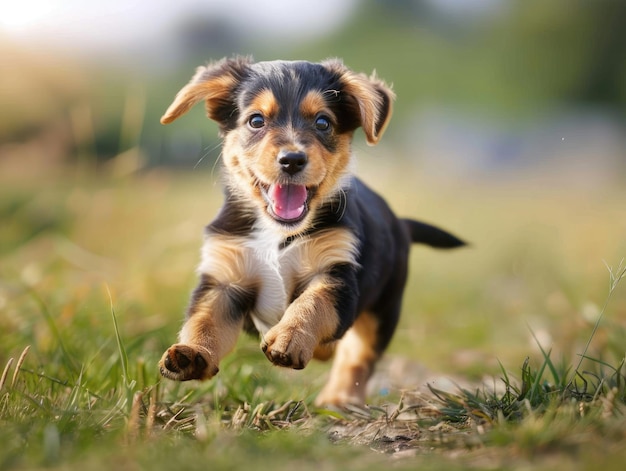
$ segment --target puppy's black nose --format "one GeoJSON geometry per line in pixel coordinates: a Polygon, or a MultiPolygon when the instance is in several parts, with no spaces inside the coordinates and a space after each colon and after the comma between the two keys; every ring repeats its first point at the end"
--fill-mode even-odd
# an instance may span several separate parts
{"type": "Polygon", "coordinates": [[[281,166],[283,170],[290,175],[294,175],[299,172],[303,170],[307,163],[307,155],[303,152],[281,152],[278,157],[278,162],[281,166]]]}

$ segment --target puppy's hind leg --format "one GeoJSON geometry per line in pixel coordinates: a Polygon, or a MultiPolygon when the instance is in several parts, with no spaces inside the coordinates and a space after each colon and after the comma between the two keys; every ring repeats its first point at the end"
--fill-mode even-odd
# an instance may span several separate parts
{"type": "Polygon", "coordinates": [[[343,406],[349,404],[361,405],[365,403],[367,383],[374,370],[374,366],[380,355],[379,344],[379,320],[369,312],[362,312],[337,345],[329,380],[314,402],[319,406],[331,405],[336,406],[343,406]]]}

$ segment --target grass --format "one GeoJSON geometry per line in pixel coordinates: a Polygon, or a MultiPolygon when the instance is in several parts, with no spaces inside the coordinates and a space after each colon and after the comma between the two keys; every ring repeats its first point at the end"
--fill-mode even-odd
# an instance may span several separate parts
{"type": "Polygon", "coordinates": [[[206,383],[179,384],[159,379],[155,366],[161,353],[174,340],[194,277],[202,227],[219,208],[220,196],[207,167],[188,175],[152,170],[137,176],[115,177],[105,173],[36,172],[21,180],[0,176],[0,461],[0,469],[87,469],[122,468],[238,469],[261,464],[278,469],[526,469],[621,469],[626,453],[626,382],[624,361],[626,340],[626,268],[621,264],[607,272],[601,260],[620,260],[626,250],[622,213],[623,188],[602,188],[587,192],[558,192],[554,187],[518,182],[482,187],[420,180],[415,201],[403,197],[401,188],[412,188],[416,183],[394,179],[364,165],[361,174],[384,192],[400,214],[414,214],[452,229],[473,243],[473,249],[446,254],[415,248],[403,319],[389,352],[374,379],[367,409],[317,410],[311,405],[327,374],[327,365],[313,364],[300,373],[273,368],[258,351],[258,340],[242,337],[235,353],[225,360],[216,379],[206,383]]]}

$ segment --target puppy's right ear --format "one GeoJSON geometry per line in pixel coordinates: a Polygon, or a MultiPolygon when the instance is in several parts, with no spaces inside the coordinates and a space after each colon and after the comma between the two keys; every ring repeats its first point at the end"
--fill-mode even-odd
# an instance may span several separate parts
{"type": "Polygon", "coordinates": [[[233,99],[234,91],[248,73],[252,60],[248,57],[236,57],[234,58],[226,58],[206,66],[199,67],[190,82],[179,91],[174,100],[160,120],[161,124],[169,124],[185,113],[196,104],[204,99],[208,117],[218,122],[222,128],[227,126],[227,123],[232,117],[235,106],[233,99]]]}

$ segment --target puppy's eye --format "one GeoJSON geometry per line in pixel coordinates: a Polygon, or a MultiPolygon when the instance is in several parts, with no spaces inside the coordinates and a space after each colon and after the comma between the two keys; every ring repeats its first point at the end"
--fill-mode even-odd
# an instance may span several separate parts
{"type": "Polygon", "coordinates": [[[320,116],[316,119],[315,124],[315,128],[320,131],[325,131],[329,130],[331,125],[329,119],[324,116],[320,116]]]}
{"type": "Polygon", "coordinates": [[[265,126],[265,121],[264,117],[260,114],[254,114],[249,118],[248,123],[251,128],[255,129],[259,129],[265,126]]]}

